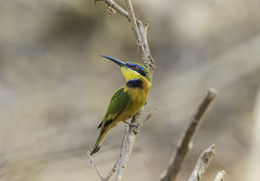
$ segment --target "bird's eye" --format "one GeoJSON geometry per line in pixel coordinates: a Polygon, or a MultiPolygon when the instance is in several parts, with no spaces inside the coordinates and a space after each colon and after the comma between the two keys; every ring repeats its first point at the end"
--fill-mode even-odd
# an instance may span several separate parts
{"type": "Polygon", "coordinates": [[[144,70],[141,66],[135,64],[127,63],[128,67],[129,67],[133,70],[139,73],[140,75],[145,76],[146,76],[146,74],[144,70]]]}
{"type": "Polygon", "coordinates": [[[141,66],[136,65],[135,68],[136,71],[143,76],[145,76],[145,72],[144,72],[143,68],[139,67],[141,66]]]}

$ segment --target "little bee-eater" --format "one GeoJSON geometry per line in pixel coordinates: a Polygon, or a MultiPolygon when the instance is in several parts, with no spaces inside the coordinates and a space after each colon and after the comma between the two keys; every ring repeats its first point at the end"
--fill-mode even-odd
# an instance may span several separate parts
{"type": "Polygon", "coordinates": [[[100,131],[99,137],[97,138],[96,142],[91,151],[91,155],[99,151],[101,145],[108,133],[110,129],[114,127],[121,121],[127,123],[127,120],[136,114],[145,103],[147,98],[148,93],[152,85],[152,77],[151,73],[147,68],[140,64],[134,63],[126,63],[113,57],[101,55],[101,56],[110,60],[119,65],[121,68],[122,73],[126,80],[126,85],[118,89],[112,97],[105,115],[102,121],[99,125],[100,131]]]}

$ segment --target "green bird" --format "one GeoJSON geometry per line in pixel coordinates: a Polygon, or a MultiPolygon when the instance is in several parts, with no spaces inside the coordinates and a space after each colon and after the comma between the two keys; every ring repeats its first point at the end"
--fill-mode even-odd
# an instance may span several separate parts
{"type": "Polygon", "coordinates": [[[148,93],[151,88],[152,84],[152,77],[151,73],[147,68],[140,64],[136,63],[132,63],[128,62],[126,63],[118,59],[108,56],[101,55],[101,56],[110,60],[117,64],[121,67],[121,71],[126,80],[126,84],[115,92],[110,101],[108,108],[104,117],[102,121],[97,128],[100,128],[100,133],[98,138],[90,153],[92,155],[97,152],[98,152],[102,143],[109,132],[111,128],[115,127],[118,123],[122,121],[127,124],[127,120],[134,116],[140,109],[145,103],[147,98],[148,93]]]}

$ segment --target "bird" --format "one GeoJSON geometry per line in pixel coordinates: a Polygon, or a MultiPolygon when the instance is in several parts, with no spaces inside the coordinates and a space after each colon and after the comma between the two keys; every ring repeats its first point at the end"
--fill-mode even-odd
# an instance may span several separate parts
{"type": "Polygon", "coordinates": [[[98,129],[100,129],[99,135],[95,143],[90,152],[90,156],[98,152],[102,143],[108,134],[111,128],[115,127],[119,122],[123,122],[127,124],[132,124],[127,122],[127,120],[134,116],[142,107],[142,106],[146,104],[146,100],[149,92],[152,86],[152,74],[150,70],[144,66],[137,63],[125,62],[116,58],[109,56],[99,55],[115,63],[121,67],[121,71],[126,80],[126,84],[115,92],[110,101],[107,110],[103,119],[99,125],[98,124],[98,129]]]}

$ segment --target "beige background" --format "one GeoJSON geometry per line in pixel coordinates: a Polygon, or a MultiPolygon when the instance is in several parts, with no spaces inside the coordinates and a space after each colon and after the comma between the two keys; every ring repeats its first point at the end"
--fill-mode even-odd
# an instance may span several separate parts
{"type": "MultiPolygon", "coordinates": [[[[97,126],[102,119],[111,96],[116,89],[125,83],[118,67],[98,56],[100,54],[110,55],[128,61],[137,61],[136,45],[129,23],[119,15],[107,16],[105,4],[99,1],[95,7],[92,1],[84,0],[44,0],[18,0],[8,1],[0,0],[0,7],[0,180],[17,181],[31,181],[98,180],[94,170],[90,165],[86,155],[98,134],[97,126]]],[[[194,146],[187,159],[178,180],[187,180],[201,151],[214,142],[216,146],[216,155],[203,180],[212,180],[217,171],[223,169],[227,172],[225,180],[258,180],[259,152],[259,128],[259,103],[257,103],[257,95],[260,79],[260,0],[176,0],[144,0],[134,2],[137,16],[150,23],[149,39],[151,50],[157,65],[153,80],[153,86],[145,108],[146,113],[158,107],[158,112],[141,130],[124,177],[124,181],[137,180],[155,181],[167,165],[171,154],[197,106],[209,86],[219,89],[219,95],[210,107],[200,128],[195,137],[194,146]]],[[[97,165],[104,174],[113,165],[118,156],[124,127],[121,123],[110,134],[96,158],[97,165]]]]}

